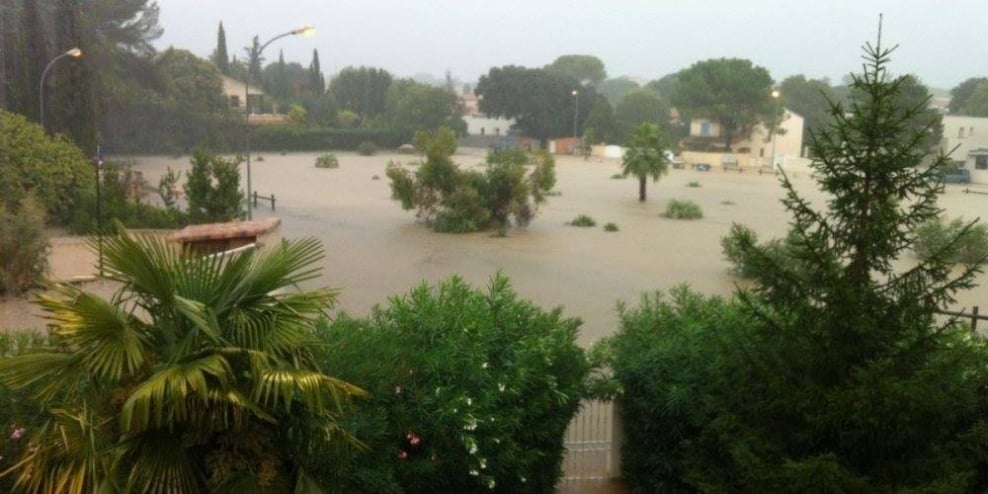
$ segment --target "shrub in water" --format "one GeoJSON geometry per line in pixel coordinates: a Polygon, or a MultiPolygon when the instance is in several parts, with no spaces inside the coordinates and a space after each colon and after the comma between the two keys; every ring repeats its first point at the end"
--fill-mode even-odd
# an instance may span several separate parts
{"type": "Polygon", "coordinates": [[[927,260],[938,254],[950,262],[971,264],[983,262],[988,254],[988,225],[981,223],[970,224],[962,218],[955,218],[946,224],[940,217],[920,225],[917,229],[915,242],[913,247],[915,253],[920,259],[927,260]]]}
{"type": "Polygon", "coordinates": [[[698,181],[691,181],[687,183],[687,187],[696,188],[702,187],[698,181]]]}
{"type": "Polygon", "coordinates": [[[327,153],[317,157],[315,165],[318,168],[339,168],[339,163],[338,159],[334,153],[327,153]]]}
{"type": "Polygon", "coordinates": [[[610,232],[615,232],[619,231],[619,226],[612,222],[605,224],[604,229],[605,231],[610,232]]]}
{"type": "Polygon", "coordinates": [[[378,150],[378,146],[373,142],[369,141],[361,142],[357,149],[358,153],[364,156],[370,156],[376,154],[378,150]]]}
{"type": "Polygon", "coordinates": [[[516,295],[506,278],[497,275],[486,290],[473,289],[457,277],[433,286],[422,285],[403,296],[391,298],[387,306],[375,308],[367,321],[341,317],[317,331],[325,341],[319,363],[324,370],[345,380],[351,380],[370,392],[371,398],[354,403],[355,412],[343,416],[358,418],[366,433],[357,436],[369,446],[367,454],[356,455],[352,462],[330,465],[337,484],[326,492],[400,492],[409,493],[458,492],[551,493],[560,476],[564,433],[583,396],[583,381],[589,370],[583,350],[576,344],[579,320],[563,317],[560,308],[546,312],[516,295]]]}
{"type": "Polygon", "coordinates": [[[579,227],[592,227],[596,225],[595,220],[591,217],[584,214],[580,214],[569,223],[569,225],[579,227]]]}
{"type": "Polygon", "coordinates": [[[668,218],[677,219],[687,219],[685,220],[699,219],[703,217],[702,211],[699,205],[692,201],[684,200],[679,200],[673,199],[668,202],[665,213],[662,215],[668,218]]]}

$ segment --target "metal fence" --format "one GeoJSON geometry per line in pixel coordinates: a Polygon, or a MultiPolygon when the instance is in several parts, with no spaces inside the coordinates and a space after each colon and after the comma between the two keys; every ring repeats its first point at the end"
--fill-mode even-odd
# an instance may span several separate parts
{"type": "Polygon", "coordinates": [[[581,410],[570,423],[564,439],[566,450],[563,466],[563,477],[557,489],[559,493],[569,494],[614,493],[625,492],[617,478],[620,474],[620,451],[622,440],[622,434],[620,416],[613,402],[590,400],[582,402],[581,410]]]}

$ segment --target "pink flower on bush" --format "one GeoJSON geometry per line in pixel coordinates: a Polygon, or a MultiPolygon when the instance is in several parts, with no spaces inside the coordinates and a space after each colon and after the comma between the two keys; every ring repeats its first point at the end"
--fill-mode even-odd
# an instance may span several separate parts
{"type": "Polygon", "coordinates": [[[407,452],[403,450],[399,450],[398,454],[398,458],[401,460],[403,460],[407,459],[408,455],[408,453],[407,452]]]}
{"type": "Polygon", "coordinates": [[[413,432],[408,432],[406,435],[406,439],[408,440],[410,445],[414,446],[418,446],[422,439],[413,432]]]}
{"type": "Polygon", "coordinates": [[[14,429],[9,437],[12,440],[18,440],[23,436],[26,431],[26,429],[22,427],[19,427],[14,429]]]}

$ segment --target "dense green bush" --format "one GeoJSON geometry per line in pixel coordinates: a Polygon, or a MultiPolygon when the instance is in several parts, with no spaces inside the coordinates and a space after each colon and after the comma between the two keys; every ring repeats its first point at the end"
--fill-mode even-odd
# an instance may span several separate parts
{"type": "Polygon", "coordinates": [[[372,156],[378,152],[378,146],[372,141],[364,141],[359,144],[357,148],[358,155],[366,156],[372,156]]]}
{"type": "Polygon", "coordinates": [[[672,219],[683,219],[690,220],[703,218],[703,214],[699,205],[692,201],[686,200],[681,200],[671,199],[667,204],[663,216],[672,219]]]}
{"type": "Polygon", "coordinates": [[[569,224],[570,226],[581,227],[591,227],[596,226],[596,222],[593,218],[589,216],[584,214],[580,214],[572,220],[569,224]]]}
{"type": "Polygon", "coordinates": [[[188,204],[189,221],[196,223],[224,222],[239,219],[244,215],[244,195],[240,187],[240,158],[228,159],[216,155],[202,148],[196,148],[191,161],[192,167],[188,173],[184,188],[188,204]]]}
{"type": "Polygon", "coordinates": [[[314,128],[289,125],[264,125],[253,129],[251,136],[252,149],[270,151],[310,151],[339,150],[357,150],[359,145],[364,142],[372,142],[379,146],[387,148],[395,148],[408,141],[410,136],[404,132],[386,129],[358,129],[314,128]]]}
{"type": "Polygon", "coordinates": [[[334,153],[327,153],[317,157],[315,165],[318,168],[339,168],[339,161],[337,157],[334,153]]]}
{"type": "Polygon", "coordinates": [[[703,297],[681,285],[666,294],[659,292],[643,294],[639,306],[630,308],[622,303],[618,303],[619,329],[616,335],[599,343],[597,349],[606,348],[615,380],[620,383],[622,408],[626,437],[633,438],[625,443],[622,452],[622,471],[628,484],[644,492],[697,492],[690,485],[691,481],[702,482],[702,478],[691,479],[692,474],[702,474],[703,458],[697,454],[705,446],[702,435],[710,420],[729,405],[730,390],[744,375],[734,371],[739,362],[735,355],[742,347],[735,346],[735,339],[746,332],[751,323],[736,303],[716,297],[703,297]]]}
{"type": "Polygon", "coordinates": [[[442,128],[434,133],[420,132],[416,134],[416,147],[426,155],[426,161],[414,172],[396,163],[389,163],[386,172],[391,181],[392,198],[400,201],[403,209],[417,209],[417,216],[436,231],[458,233],[497,228],[501,235],[513,224],[517,226],[526,226],[535,215],[538,207],[555,184],[555,161],[547,152],[538,153],[525,161],[534,161],[535,166],[530,168],[519,164],[517,155],[494,153],[488,156],[488,163],[484,170],[463,170],[450,159],[457,147],[455,134],[449,128],[442,128]]]}
{"type": "Polygon", "coordinates": [[[916,238],[913,248],[918,258],[926,260],[938,254],[955,263],[983,263],[988,257],[988,226],[983,223],[970,224],[962,218],[955,218],[946,224],[940,217],[920,225],[916,230],[916,238]]]}
{"type": "Polygon", "coordinates": [[[17,295],[37,285],[47,272],[49,244],[45,232],[44,214],[40,207],[32,196],[27,196],[21,202],[17,210],[9,210],[4,203],[0,201],[0,295],[17,295]]]}
{"type": "Polygon", "coordinates": [[[63,137],[48,137],[40,127],[21,116],[0,109],[0,192],[0,201],[5,202],[8,209],[14,209],[29,194],[33,194],[44,209],[46,220],[54,224],[69,225],[80,214],[89,215],[92,209],[88,208],[95,194],[96,177],[93,166],[78,148],[63,137]]]}
{"type": "Polygon", "coordinates": [[[611,222],[604,224],[604,230],[608,232],[615,232],[619,231],[619,228],[617,224],[612,222],[611,222]]]}
{"type": "Polygon", "coordinates": [[[362,429],[354,433],[369,445],[369,453],[325,469],[328,474],[335,468],[329,492],[394,492],[410,494],[443,492],[552,493],[561,473],[564,433],[580,402],[588,366],[583,350],[576,343],[579,321],[563,317],[560,308],[547,312],[518,297],[504,277],[497,275],[486,290],[473,289],[457,277],[433,287],[422,285],[403,296],[392,298],[387,306],[375,308],[369,320],[356,320],[343,316],[322,328],[324,342],[320,365],[325,371],[356,384],[372,393],[370,399],[353,404],[362,429]]]}

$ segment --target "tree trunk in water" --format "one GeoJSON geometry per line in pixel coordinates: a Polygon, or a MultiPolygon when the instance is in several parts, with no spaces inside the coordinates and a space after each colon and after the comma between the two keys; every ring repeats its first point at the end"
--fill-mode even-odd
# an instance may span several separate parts
{"type": "Polygon", "coordinates": [[[645,176],[639,176],[639,202],[646,202],[646,186],[647,184],[645,176]]]}

